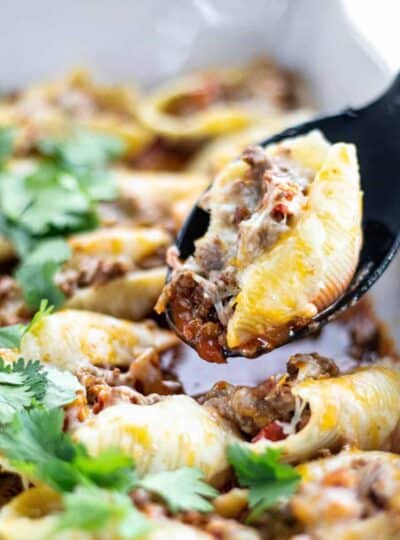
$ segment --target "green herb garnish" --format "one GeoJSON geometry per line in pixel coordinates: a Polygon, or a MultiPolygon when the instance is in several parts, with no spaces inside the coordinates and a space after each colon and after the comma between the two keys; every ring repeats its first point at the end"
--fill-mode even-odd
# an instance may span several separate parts
{"type": "Polygon", "coordinates": [[[257,453],[239,444],[233,444],[228,449],[228,459],[234,470],[240,485],[249,488],[249,504],[251,511],[248,519],[250,522],[255,520],[267,509],[289,498],[295,491],[300,481],[300,475],[292,466],[279,462],[280,451],[272,448],[268,448],[262,453],[257,453]]]}

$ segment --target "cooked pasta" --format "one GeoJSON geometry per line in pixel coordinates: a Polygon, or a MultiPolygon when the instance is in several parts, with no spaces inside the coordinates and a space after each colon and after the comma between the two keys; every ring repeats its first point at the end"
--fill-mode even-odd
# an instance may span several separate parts
{"type": "Polygon", "coordinates": [[[281,130],[310,118],[311,112],[299,77],[266,58],[236,67],[224,66],[183,75],[143,92],[138,85],[114,86],[98,83],[81,69],[55,81],[36,84],[0,99],[0,540],[349,540],[396,540],[400,535],[399,476],[400,375],[395,347],[365,299],[325,334],[299,345],[300,355],[282,350],[282,360],[290,356],[285,374],[265,358],[241,371],[234,361],[223,370],[200,362],[168,327],[161,311],[167,307],[178,331],[205,359],[222,363],[227,349],[249,356],[282,344],[292,329],[300,327],[339,296],[352,278],[360,251],[362,207],[356,148],[344,142],[332,144],[316,132],[264,148],[253,146],[281,130]],[[182,262],[173,243],[196,201],[212,216],[207,234],[196,242],[194,257],[182,262]],[[169,284],[159,300],[169,267],[169,284]],[[319,355],[331,348],[334,359],[319,355]]]}
{"type": "Polygon", "coordinates": [[[229,468],[226,456],[226,446],[237,439],[235,432],[214,412],[201,406],[188,396],[169,396],[156,403],[148,405],[139,405],[122,403],[106,408],[98,414],[88,419],[72,433],[77,440],[84,443],[92,454],[96,455],[106,448],[113,446],[120,448],[124,453],[133,457],[136,463],[140,474],[176,469],[183,466],[196,467],[202,470],[207,480],[217,485],[222,485],[229,475],[229,468]]]}
{"type": "Polygon", "coordinates": [[[192,343],[201,357],[214,362],[224,362],[224,349],[235,350],[246,356],[255,355],[259,349],[272,349],[287,340],[292,330],[304,326],[317,314],[336,300],[348,286],[356,268],[361,247],[361,193],[355,147],[342,143],[330,145],[318,131],[307,135],[283,141],[264,150],[260,147],[249,148],[240,159],[227,166],[216,178],[210,190],[204,197],[203,206],[211,212],[210,223],[206,234],[195,242],[195,253],[183,263],[177,262],[170,282],[166,287],[157,308],[161,312],[170,306],[175,324],[185,339],[192,343]]]}
{"type": "Polygon", "coordinates": [[[289,108],[296,104],[296,97],[291,76],[281,71],[271,62],[261,60],[243,67],[206,71],[184,77],[158,88],[155,92],[143,100],[138,110],[139,116],[146,126],[156,133],[173,138],[190,138],[213,137],[246,127],[281,110],[289,108]]]}
{"type": "Polygon", "coordinates": [[[174,345],[177,341],[175,336],[171,332],[159,329],[153,321],[147,321],[136,323],[86,311],[70,310],[66,310],[47,316],[26,333],[21,342],[21,355],[26,358],[36,358],[61,368],[76,371],[80,368],[90,366],[126,366],[151,347],[157,352],[161,352],[174,345]]]}
{"type": "Polygon", "coordinates": [[[303,465],[298,468],[303,480],[299,490],[291,502],[292,511],[295,517],[312,537],[330,540],[345,540],[349,538],[356,540],[370,540],[380,537],[388,540],[397,538],[400,533],[400,519],[398,499],[398,491],[400,487],[400,461],[398,455],[382,452],[362,452],[355,450],[342,453],[334,457],[323,459],[303,465]]]}

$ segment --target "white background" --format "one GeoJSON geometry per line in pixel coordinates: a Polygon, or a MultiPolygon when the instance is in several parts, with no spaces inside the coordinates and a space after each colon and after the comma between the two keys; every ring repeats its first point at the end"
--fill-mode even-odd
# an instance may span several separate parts
{"type": "Polygon", "coordinates": [[[388,64],[392,70],[400,70],[400,0],[342,0],[354,23],[358,28],[377,49],[388,64]]]}

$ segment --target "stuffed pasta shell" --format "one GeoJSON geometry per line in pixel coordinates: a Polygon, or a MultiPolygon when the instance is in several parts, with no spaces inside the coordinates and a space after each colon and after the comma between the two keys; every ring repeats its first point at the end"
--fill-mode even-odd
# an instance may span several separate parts
{"type": "MultiPolygon", "coordinates": [[[[166,250],[171,241],[171,236],[163,229],[155,227],[151,228],[120,226],[102,228],[66,238],[70,251],[70,256],[54,275],[54,282],[62,294],[64,307],[89,310],[134,320],[140,320],[151,312],[164,285],[166,273],[164,262],[166,250]]],[[[14,322],[12,318],[13,312],[17,321],[20,313],[22,321],[30,311],[25,303],[24,295],[17,281],[10,277],[3,277],[8,294],[0,299],[1,311],[5,316],[10,309],[10,323],[14,322]]]]}
{"type": "Polygon", "coordinates": [[[159,228],[139,228],[123,226],[115,226],[77,235],[69,238],[68,242],[71,248],[72,256],[55,276],[55,281],[66,297],[66,307],[91,310],[134,320],[141,319],[152,311],[165,277],[164,257],[165,251],[171,240],[170,234],[159,228]]]}
{"type": "Polygon", "coordinates": [[[400,459],[398,455],[384,452],[363,452],[354,450],[340,453],[336,456],[318,460],[299,466],[298,470],[303,478],[299,489],[290,502],[290,511],[308,538],[330,540],[373,540],[380,538],[387,540],[394,540],[400,536],[400,459]]]}
{"type": "Polygon", "coordinates": [[[102,133],[118,136],[124,141],[127,155],[133,156],[152,140],[152,134],[136,120],[136,111],[139,98],[135,89],[126,87],[101,85],[94,82],[85,71],[74,71],[65,78],[48,83],[36,85],[21,93],[10,97],[3,100],[0,106],[0,125],[18,127],[17,150],[21,153],[29,152],[38,140],[44,137],[64,135],[71,128],[71,124],[102,133]]]}
{"type": "Polygon", "coordinates": [[[141,171],[134,171],[120,168],[115,171],[117,179],[119,192],[119,204],[102,208],[104,220],[120,219],[139,224],[150,225],[156,223],[161,224],[168,229],[177,233],[196,201],[208,186],[209,182],[207,175],[194,173],[176,173],[141,171]]]}
{"type": "Polygon", "coordinates": [[[348,286],[357,266],[362,239],[361,222],[362,215],[360,182],[355,147],[343,143],[331,144],[317,131],[304,136],[283,141],[264,150],[260,147],[249,147],[240,158],[223,169],[203,199],[203,205],[210,213],[210,223],[206,234],[196,241],[194,254],[182,263],[176,258],[171,280],[157,304],[160,312],[168,306],[175,326],[183,337],[196,348],[200,356],[210,361],[224,362],[224,350],[232,350],[245,356],[254,356],[262,350],[270,350],[285,342],[292,331],[305,325],[322,310],[338,299],[348,286]]]}
{"type": "Polygon", "coordinates": [[[291,108],[297,104],[297,97],[291,74],[280,69],[271,60],[261,59],[242,67],[210,70],[182,77],[159,87],[139,104],[138,113],[143,123],[154,132],[170,138],[198,138],[211,137],[234,131],[256,123],[259,119],[285,109],[291,108]]]}
{"type": "Polygon", "coordinates": [[[295,355],[289,359],[286,375],[273,376],[255,387],[237,387],[224,383],[219,383],[202,399],[205,405],[216,409],[220,414],[233,423],[247,440],[244,444],[254,452],[263,453],[269,447],[279,449],[283,460],[289,462],[299,462],[309,459],[325,448],[335,452],[347,444],[366,450],[396,449],[396,436],[400,413],[396,404],[400,386],[400,374],[399,369],[379,364],[340,374],[333,360],[314,355],[295,355]]]}
{"type": "Polygon", "coordinates": [[[198,404],[194,399],[184,395],[168,396],[153,404],[141,405],[126,403],[117,404],[106,408],[77,425],[72,437],[84,444],[92,455],[96,455],[106,448],[115,446],[134,459],[139,474],[178,469],[183,466],[196,467],[202,470],[207,481],[220,485],[229,477],[229,468],[226,455],[226,446],[237,439],[235,432],[213,409],[198,404]]]}
{"type": "Polygon", "coordinates": [[[32,327],[24,336],[21,342],[20,354],[25,358],[37,358],[61,368],[75,372],[82,368],[90,366],[128,366],[135,359],[151,348],[156,352],[161,352],[172,346],[176,345],[177,341],[173,334],[165,330],[159,329],[153,321],[147,321],[135,323],[100,314],[75,310],[63,310],[45,317],[32,327]]]}
{"type": "Polygon", "coordinates": [[[230,134],[225,135],[210,141],[202,148],[197,153],[189,163],[187,169],[191,173],[200,173],[207,174],[212,178],[217,174],[227,165],[241,154],[248,145],[252,144],[256,144],[287,128],[308,121],[312,115],[312,111],[307,109],[300,109],[295,111],[277,114],[267,118],[260,123],[230,134]]]}

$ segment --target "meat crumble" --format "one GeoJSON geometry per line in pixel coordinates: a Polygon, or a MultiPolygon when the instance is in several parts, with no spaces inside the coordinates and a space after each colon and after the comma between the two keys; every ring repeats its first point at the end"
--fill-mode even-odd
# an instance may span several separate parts
{"type": "MultiPolygon", "coordinates": [[[[333,360],[314,353],[312,354],[297,354],[291,357],[287,364],[287,374],[283,376],[272,376],[254,387],[232,385],[226,382],[217,382],[210,391],[200,398],[201,403],[216,409],[221,416],[229,420],[246,436],[254,441],[265,438],[271,440],[280,440],[286,437],[283,425],[292,422],[297,406],[296,399],[292,392],[293,385],[305,379],[318,379],[337,376],[340,371],[333,360]]],[[[299,430],[307,423],[309,416],[309,410],[304,408],[295,429],[299,430]]]]}

